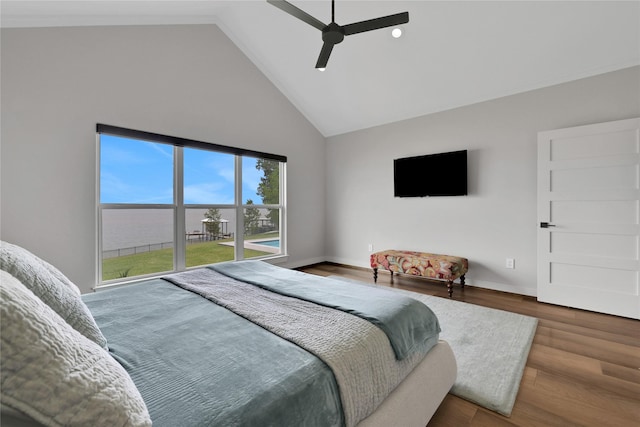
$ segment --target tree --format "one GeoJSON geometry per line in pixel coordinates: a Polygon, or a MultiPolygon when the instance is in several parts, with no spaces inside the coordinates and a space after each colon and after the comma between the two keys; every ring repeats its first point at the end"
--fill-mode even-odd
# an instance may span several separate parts
{"type": "MultiPolygon", "coordinates": [[[[244,214],[244,231],[245,235],[249,235],[256,234],[259,226],[260,212],[258,208],[252,207],[246,207],[244,214]]],[[[253,201],[250,199],[246,200],[246,205],[254,205],[253,201]]]]}
{"type": "Polygon", "coordinates": [[[216,236],[220,235],[220,226],[221,214],[217,208],[211,208],[205,212],[204,216],[207,220],[205,223],[206,230],[209,235],[216,236]]]}
{"type": "MultiPolygon", "coordinates": [[[[257,194],[262,197],[263,204],[280,204],[280,198],[279,161],[267,159],[257,159],[256,164],[256,169],[263,171],[263,175],[260,180],[257,190],[257,194]]],[[[279,226],[279,209],[269,209],[267,216],[269,219],[272,226],[279,226]]]]}

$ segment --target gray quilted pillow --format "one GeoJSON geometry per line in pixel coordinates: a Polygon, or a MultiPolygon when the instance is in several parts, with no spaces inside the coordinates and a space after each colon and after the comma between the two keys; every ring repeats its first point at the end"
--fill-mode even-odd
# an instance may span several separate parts
{"type": "Polygon", "coordinates": [[[8,407],[25,414],[45,426],[132,426],[152,426],[147,408],[139,392],[123,367],[104,350],[69,326],[65,321],[15,278],[5,271],[0,271],[0,317],[2,330],[1,334],[0,373],[0,400],[3,407],[8,407]]]}
{"type": "Polygon", "coordinates": [[[53,266],[22,247],[0,240],[0,269],[13,275],[76,330],[102,347],[107,349],[107,341],[99,329],[89,310],[81,298],[78,288],[53,266]],[[63,276],[67,283],[59,278],[63,276]]]}

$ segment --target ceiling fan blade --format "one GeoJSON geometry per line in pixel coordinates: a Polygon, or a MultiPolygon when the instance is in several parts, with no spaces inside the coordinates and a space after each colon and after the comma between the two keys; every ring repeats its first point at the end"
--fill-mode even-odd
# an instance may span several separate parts
{"type": "Polygon", "coordinates": [[[334,44],[329,42],[325,42],[323,45],[319,56],[315,67],[316,69],[321,68],[326,68],[328,61],[330,55],[334,46],[334,44]]]}
{"type": "Polygon", "coordinates": [[[378,18],[372,19],[342,26],[345,35],[350,35],[373,30],[389,27],[391,26],[404,24],[409,22],[409,12],[405,12],[378,18]]]}
{"type": "Polygon", "coordinates": [[[295,17],[320,30],[323,30],[327,25],[288,2],[283,0],[267,0],[267,2],[289,14],[295,17]]]}

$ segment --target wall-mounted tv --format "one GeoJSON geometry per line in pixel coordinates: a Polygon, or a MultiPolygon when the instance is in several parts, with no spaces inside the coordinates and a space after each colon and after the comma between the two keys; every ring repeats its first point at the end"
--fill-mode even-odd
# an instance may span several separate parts
{"type": "Polygon", "coordinates": [[[394,197],[456,196],[467,195],[467,150],[457,151],[394,159],[394,197]]]}

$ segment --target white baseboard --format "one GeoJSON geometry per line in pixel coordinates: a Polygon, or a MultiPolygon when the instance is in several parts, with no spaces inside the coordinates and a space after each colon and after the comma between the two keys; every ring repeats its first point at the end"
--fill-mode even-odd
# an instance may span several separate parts
{"type": "Polygon", "coordinates": [[[327,257],[325,261],[340,264],[362,268],[370,268],[370,265],[367,263],[363,263],[362,260],[353,260],[342,258],[331,257],[327,257]]]}
{"type": "Polygon", "coordinates": [[[513,285],[491,282],[477,281],[466,282],[465,286],[473,286],[485,289],[489,289],[504,292],[528,296],[537,297],[537,289],[526,288],[520,287],[514,287],[513,285]]]}
{"type": "MultiPolygon", "coordinates": [[[[533,288],[515,287],[512,285],[501,283],[485,281],[474,281],[472,275],[471,277],[467,276],[467,280],[465,286],[472,286],[481,288],[522,295],[536,297],[537,295],[537,289],[533,288]]],[[[344,265],[365,268],[370,268],[370,264],[363,264],[361,260],[357,261],[343,258],[327,257],[325,261],[344,265]]]]}
{"type": "Polygon", "coordinates": [[[317,257],[313,258],[310,258],[302,260],[290,261],[285,262],[281,264],[278,264],[279,266],[291,269],[322,263],[328,260],[324,257],[317,257]]]}

